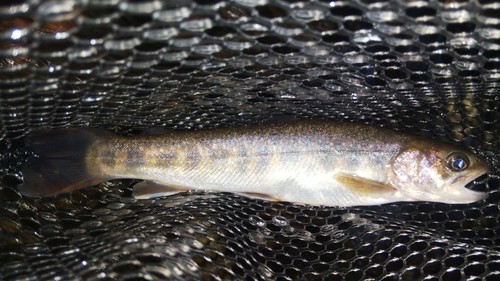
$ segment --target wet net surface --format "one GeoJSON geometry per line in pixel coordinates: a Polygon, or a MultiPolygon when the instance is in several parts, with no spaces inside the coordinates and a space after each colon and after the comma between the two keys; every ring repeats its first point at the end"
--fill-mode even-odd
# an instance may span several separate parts
{"type": "Polygon", "coordinates": [[[268,1],[264,0],[206,1],[1,1],[0,6],[0,170],[4,176],[0,184],[0,279],[83,280],[234,280],[500,280],[499,171],[500,4],[493,1],[318,1],[268,1]],[[118,181],[53,198],[23,198],[14,188],[25,157],[20,138],[36,129],[71,126],[102,127],[129,135],[151,127],[194,129],[257,123],[280,113],[297,117],[355,121],[376,124],[471,147],[489,160],[491,175],[476,182],[470,188],[490,193],[488,199],[469,205],[451,205],[436,203],[402,203],[368,207],[329,208],[258,201],[226,193],[195,192],[151,200],[134,200],[130,194],[131,181],[118,181]]]}

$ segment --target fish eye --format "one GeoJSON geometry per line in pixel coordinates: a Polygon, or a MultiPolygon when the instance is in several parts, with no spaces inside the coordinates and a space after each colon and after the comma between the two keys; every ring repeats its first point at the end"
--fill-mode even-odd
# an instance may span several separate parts
{"type": "Polygon", "coordinates": [[[447,158],[447,164],[450,169],[454,171],[462,171],[469,167],[469,159],[465,154],[461,153],[458,153],[454,152],[456,153],[451,153],[447,158]]]}

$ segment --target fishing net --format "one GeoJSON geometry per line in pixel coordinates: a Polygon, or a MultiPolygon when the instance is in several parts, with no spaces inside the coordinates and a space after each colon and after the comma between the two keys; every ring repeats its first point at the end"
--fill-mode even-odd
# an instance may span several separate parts
{"type": "Polygon", "coordinates": [[[500,280],[499,106],[500,102],[500,4],[492,0],[462,1],[412,1],[376,0],[340,1],[247,0],[149,1],[90,0],[82,1],[7,0],[0,3],[0,256],[0,279],[47,280],[382,280],[500,280]],[[135,200],[131,195],[132,180],[116,181],[51,198],[24,198],[15,189],[21,178],[20,170],[27,157],[21,138],[33,130],[72,126],[106,128],[122,134],[135,134],[152,127],[183,129],[214,128],[264,122],[272,115],[353,121],[370,123],[470,147],[487,159],[493,171],[470,185],[471,189],[490,193],[487,199],[467,206],[425,202],[388,204],[380,206],[337,208],[260,201],[228,193],[192,192],[149,200],[135,200]]]}

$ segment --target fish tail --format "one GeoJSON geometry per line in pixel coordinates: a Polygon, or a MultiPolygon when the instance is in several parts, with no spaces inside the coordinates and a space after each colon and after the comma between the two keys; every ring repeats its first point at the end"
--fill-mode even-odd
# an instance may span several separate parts
{"type": "Polygon", "coordinates": [[[26,139],[26,145],[28,152],[32,155],[28,160],[23,172],[24,182],[18,189],[23,195],[32,196],[50,196],[79,189],[100,183],[108,180],[93,174],[90,170],[86,162],[86,156],[89,149],[98,142],[103,131],[95,129],[82,129],[70,128],[68,129],[58,129],[34,134],[26,139]]]}

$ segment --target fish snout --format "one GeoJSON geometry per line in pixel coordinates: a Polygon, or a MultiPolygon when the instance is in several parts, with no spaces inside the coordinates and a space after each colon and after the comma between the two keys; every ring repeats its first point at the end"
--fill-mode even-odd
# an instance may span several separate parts
{"type": "Polygon", "coordinates": [[[441,202],[453,204],[467,204],[476,202],[484,199],[488,197],[488,193],[474,191],[464,187],[456,188],[441,195],[441,202]]]}

